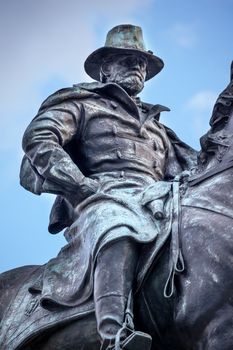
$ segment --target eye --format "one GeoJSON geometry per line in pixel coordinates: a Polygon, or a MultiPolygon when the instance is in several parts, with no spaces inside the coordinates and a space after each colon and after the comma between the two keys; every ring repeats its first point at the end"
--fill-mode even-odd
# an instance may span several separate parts
{"type": "Polygon", "coordinates": [[[125,58],[125,59],[120,63],[125,66],[129,66],[133,64],[133,57],[131,57],[129,56],[125,58]]]}
{"type": "Polygon", "coordinates": [[[124,57],[117,62],[120,64],[120,65],[128,67],[138,65],[143,69],[146,69],[147,63],[147,62],[146,58],[142,56],[143,57],[130,55],[126,57],[124,57]]]}
{"type": "Polygon", "coordinates": [[[146,58],[143,57],[139,59],[139,64],[141,68],[146,69],[147,65],[147,61],[146,58]]]}

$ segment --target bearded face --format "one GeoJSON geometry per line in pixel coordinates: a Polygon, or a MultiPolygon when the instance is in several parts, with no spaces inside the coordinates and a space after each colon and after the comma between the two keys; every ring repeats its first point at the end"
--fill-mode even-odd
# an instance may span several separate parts
{"type": "Polygon", "coordinates": [[[147,61],[145,57],[141,55],[126,54],[128,55],[117,55],[113,56],[107,61],[102,65],[102,73],[104,76],[106,82],[111,82],[116,83],[122,87],[130,96],[136,96],[143,88],[146,75],[147,61]]]}

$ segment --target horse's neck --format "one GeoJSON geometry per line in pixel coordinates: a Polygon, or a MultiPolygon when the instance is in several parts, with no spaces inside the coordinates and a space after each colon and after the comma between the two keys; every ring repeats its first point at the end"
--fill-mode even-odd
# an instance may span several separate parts
{"type": "Polygon", "coordinates": [[[203,137],[204,140],[198,168],[198,172],[204,172],[210,169],[217,167],[221,164],[233,160],[233,109],[228,116],[223,117],[221,123],[220,121],[217,125],[213,125],[209,132],[203,137]]]}
{"type": "Polygon", "coordinates": [[[229,144],[227,149],[222,159],[222,162],[224,162],[228,161],[233,160],[233,110],[231,114],[229,117],[228,123],[227,124],[226,129],[225,131],[229,141],[229,144]]]}
{"type": "Polygon", "coordinates": [[[197,167],[195,171],[197,174],[209,172],[210,168],[213,173],[213,168],[219,167],[221,163],[221,165],[230,161],[233,161],[233,63],[232,61],[231,72],[231,80],[229,85],[223,91],[219,96],[214,106],[212,116],[210,120],[211,129],[200,139],[201,145],[201,151],[199,155],[197,167]]]}

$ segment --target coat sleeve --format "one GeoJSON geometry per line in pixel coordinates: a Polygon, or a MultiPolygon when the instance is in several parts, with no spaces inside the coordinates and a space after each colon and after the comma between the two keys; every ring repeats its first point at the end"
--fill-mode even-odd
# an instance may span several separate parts
{"type": "MultiPolygon", "coordinates": [[[[82,181],[84,176],[65,150],[64,147],[78,133],[83,115],[83,108],[81,103],[76,103],[72,102],[64,102],[49,109],[35,117],[26,130],[23,139],[22,145],[27,159],[31,166],[42,181],[42,187],[41,192],[47,192],[57,194],[64,194],[77,192],[78,186],[82,181]]],[[[27,187],[30,188],[30,183],[27,187]]]]}

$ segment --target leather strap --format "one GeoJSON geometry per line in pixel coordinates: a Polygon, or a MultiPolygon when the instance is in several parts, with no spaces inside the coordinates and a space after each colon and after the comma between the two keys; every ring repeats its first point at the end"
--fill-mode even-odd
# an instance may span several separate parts
{"type": "Polygon", "coordinates": [[[201,175],[196,175],[190,176],[189,180],[188,178],[189,186],[191,187],[196,185],[213,176],[233,167],[233,160],[230,160],[230,161],[222,163],[218,166],[210,169],[210,170],[205,173],[201,175]]]}
{"type": "Polygon", "coordinates": [[[180,216],[180,208],[179,187],[180,183],[178,178],[174,180],[172,184],[173,194],[173,204],[172,221],[171,244],[169,263],[169,273],[164,289],[164,297],[169,298],[173,295],[174,291],[174,282],[175,274],[182,273],[184,270],[184,262],[182,254],[179,243],[179,238],[180,216]]]}

